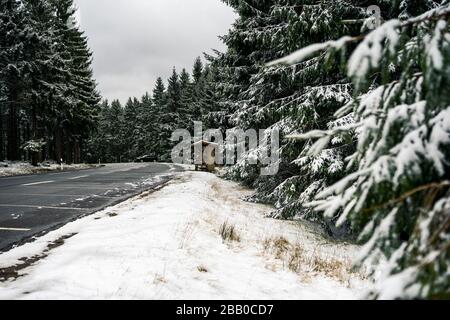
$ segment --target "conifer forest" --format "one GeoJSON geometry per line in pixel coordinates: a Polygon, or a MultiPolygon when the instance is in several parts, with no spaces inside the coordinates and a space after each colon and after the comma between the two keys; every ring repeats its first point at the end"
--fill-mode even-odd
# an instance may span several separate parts
{"type": "Polygon", "coordinates": [[[194,122],[202,122],[205,129],[218,129],[222,132],[277,129],[280,133],[278,171],[273,175],[260,175],[261,164],[254,164],[253,157],[267,152],[265,144],[249,150],[234,164],[219,169],[221,178],[253,190],[245,202],[271,206],[264,219],[308,223],[319,229],[332,241],[350,243],[360,247],[352,267],[364,271],[375,284],[363,295],[364,299],[383,299],[388,291],[394,299],[450,299],[450,0],[220,0],[235,12],[236,19],[227,32],[219,36],[226,49],[200,52],[190,65],[180,69],[167,65],[169,78],[160,77],[140,96],[123,101],[102,97],[93,68],[94,53],[82,28],[76,21],[76,8],[72,0],[0,0],[0,160],[5,163],[24,162],[36,167],[46,162],[66,165],[138,163],[147,157],[158,163],[170,163],[173,149],[172,133],[178,129],[194,130],[194,122]]]}

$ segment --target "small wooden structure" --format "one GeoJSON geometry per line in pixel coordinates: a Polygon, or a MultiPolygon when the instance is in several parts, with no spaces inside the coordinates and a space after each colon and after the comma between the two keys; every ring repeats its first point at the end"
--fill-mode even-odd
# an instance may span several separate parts
{"type": "Polygon", "coordinates": [[[193,144],[192,146],[194,158],[195,170],[198,171],[205,171],[213,173],[216,168],[216,151],[219,146],[218,144],[202,140],[193,144]],[[196,147],[201,144],[202,148],[202,156],[199,158],[195,153],[196,147]],[[197,163],[200,163],[200,159],[201,158],[202,165],[197,163]]]}

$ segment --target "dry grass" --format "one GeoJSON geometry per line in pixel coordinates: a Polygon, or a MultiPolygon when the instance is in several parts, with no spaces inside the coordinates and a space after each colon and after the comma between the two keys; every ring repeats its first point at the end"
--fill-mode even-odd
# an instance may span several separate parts
{"type": "Polygon", "coordinates": [[[289,241],[282,237],[277,237],[279,238],[272,238],[264,240],[263,244],[264,250],[265,253],[270,252],[278,259],[283,259],[287,253],[290,248],[290,244],[289,241]]]}
{"type": "Polygon", "coordinates": [[[229,224],[228,220],[221,225],[219,229],[219,233],[224,241],[231,241],[240,242],[241,239],[234,225],[229,224]]]}
{"type": "Polygon", "coordinates": [[[200,273],[207,273],[209,272],[207,268],[203,266],[198,266],[197,269],[200,273]]]}
{"type": "Polygon", "coordinates": [[[192,239],[196,229],[198,225],[198,222],[194,221],[189,221],[185,226],[181,232],[181,237],[179,245],[179,249],[184,249],[188,246],[187,245],[191,240],[192,239]]]}
{"type": "Polygon", "coordinates": [[[344,259],[338,259],[333,257],[329,257],[321,255],[316,251],[308,251],[300,244],[293,244],[283,237],[276,237],[263,240],[263,251],[265,255],[270,255],[281,261],[284,267],[300,275],[305,279],[317,274],[321,274],[339,281],[343,283],[348,283],[351,275],[355,275],[352,270],[352,266],[351,262],[344,259]]]}
{"type": "Polygon", "coordinates": [[[162,284],[164,284],[168,282],[166,278],[163,275],[159,274],[155,274],[153,281],[153,284],[157,285],[162,284]]]}

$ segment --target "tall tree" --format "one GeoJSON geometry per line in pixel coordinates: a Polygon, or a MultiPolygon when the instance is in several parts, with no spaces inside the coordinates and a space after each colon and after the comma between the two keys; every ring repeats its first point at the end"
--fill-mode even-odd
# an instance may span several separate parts
{"type": "Polygon", "coordinates": [[[153,90],[153,100],[154,104],[155,112],[154,120],[157,125],[155,127],[156,131],[155,140],[153,143],[154,149],[158,156],[159,159],[163,153],[165,149],[165,145],[163,140],[167,138],[163,130],[165,125],[168,120],[166,108],[167,96],[166,89],[163,81],[161,77],[158,77],[155,86],[153,90]]]}
{"type": "MultiPolygon", "coordinates": [[[[66,98],[68,107],[57,116],[61,119],[65,118],[70,121],[71,131],[71,136],[65,138],[69,140],[68,150],[66,157],[71,161],[73,151],[75,155],[80,152],[80,143],[87,138],[87,134],[92,130],[97,120],[99,110],[98,105],[100,101],[100,96],[97,90],[91,67],[92,59],[92,54],[88,47],[87,39],[83,32],[79,30],[75,17],[76,9],[73,4],[73,0],[51,1],[56,10],[59,34],[62,41],[60,45],[65,59],[68,66],[68,70],[66,80],[70,85],[70,89],[66,94],[66,98]]],[[[81,159],[75,159],[77,162],[81,159]]]]}
{"type": "MultiPolygon", "coordinates": [[[[450,234],[449,230],[450,186],[448,179],[450,168],[448,161],[450,146],[450,97],[448,89],[450,82],[450,35],[448,21],[450,14],[450,6],[447,1],[426,1],[415,3],[403,1],[399,7],[391,11],[399,19],[392,19],[365,36],[341,39],[341,47],[325,45],[321,48],[328,51],[350,49],[352,54],[346,66],[347,73],[352,79],[356,89],[354,101],[340,110],[336,116],[352,115],[355,119],[353,128],[357,128],[357,148],[350,158],[356,168],[352,170],[339,182],[317,195],[314,206],[329,216],[340,214],[339,224],[348,220],[364,245],[359,260],[377,261],[382,254],[389,262],[371,296],[375,298],[392,299],[418,298],[441,299],[449,298],[450,234]],[[394,282],[396,290],[391,289],[394,282]]],[[[323,145],[343,132],[348,132],[352,129],[342,124],[331,131],[314,133],[321,138],[317,145],[323,145]]]]}
{"type": "Polygon", "coordinates": [[[180,107],[177,113],[179,114],[179,120],[178,127],[180,128],[187,129],[192,131],[193,123],[193,109],[192,111],[193,103],[193,85],[191,82],[191,78],[189,73],[184,68],[180,75],[180,107]]]}
{"type": "Polygon", "coordinates": [[[86,138],[97,119],[99,96],[95,89],[95,85],[90,68],[91,58],[86,39],[73,22],[75,10],[72,1],[38,0],[1,0],[0,5],[0,18],[2,22],[0,41],[2,49],[0,53],[0,71],[1,119],[0,149],[4,150],[6,140],[7,158],[12,161],[31,157],[34,165],[39,160],[52,158],[58,160],[63,157],[68,162],[81,160],[82,141],[86,138]]]}
{"type": "Polygon", "coordinates": [[[192,74],[193,76],[194,83],[198,85],[201,80],[203,75],[203,69],[204,67],[202,61],[200,57],[197,57],[194,63],[192,74]]]}
{"type": "Polygon", "coordinates": [[[167,111],[168,112],[172,114],[172,116],[176,116],[176,113],[180,107],[181,95],[181,89],[179,76],[174,67],[172,73],[172,74],[168,81],[167,95],[167,99],[166,103],[167,111]]]}
{"type": "Polygon", "coordinates": [[[126,149],[126,145],[123,133],[124,123],[124,110],[119,100],[114,100],[111,104],[109,111],[107,114],[108,132],[111,148],[111,152],[110,153],[115,162],[121,162],[122,158],[124,157],[124,153],[126,149]]]}
{"type": "Polygon", "coordinates": [[[26,34],[28,35],[25,53],[25,59],[31,64],[26,79],[28,80],[27,89],[24,95],[28,102],[30,107],[27,111],[31,124],[31,140],[27,143],[26,147],[32,154],[32,161],[35,166],[38,160],[41,160],[41,151],[33,146],[46,146],[43,157],[49,157],[52,147],[52,129],[53,123],[59,108],[65,105],[66,94],[69,89],[66,79],[69,67],[63,57],[63,52],[60,51],[57,45],[62,40],[58,33],[58,27],[54,19],[54,10],[48,1],[40,0],[24,0],[24,9],[26,12],[27,30],[26,34]]]}
{"type": "MultiPolygon", "coordinates": [[[[352,88],[348,79],[335,65],[324,65],[325,57],[314,57],[302,63],[288,66],[265,67],[268,63],[304,46],[320,41],[327,41],[345,34],[359,34],[359,26],[343,23],[346,19],[365,18],[365,10],[345,1],[310,1],[294,0],[288,1],[274,0],[270,1],[225,1],[239,13],[239,18],[229,33],[223,38],[228,47],[228,51],[217,56],[213,63],[219,72],[217,89],[222,95],[221,107],[228,115],[224,120],[231,127],[237,129],[267,129],[278,128],[281,132],[281,156],[280,171],[275,176],[261,177],[259,166],[252,165],[245,159],[229,171],[230,176],[258,189],[255,200],[274,203],[278,209],[272,215],[282,218],[298,217],[320,222],[331,232],[335,232],[332,221],[326,220],[302,204],[316,192],[342,176],[344,156],[350,152],[352,145],[346,140],[336,141],[336,146],[313,156],[308,156],[307,150],[310,143],[293,141],[284,139],[287,135],[316,128],[326,128],[332,119],[333,113],[350,100],[352,88]]],[[[261,146],[258,152],[267,153],[266,146],[261,146]]],[[[247,156],[252,157],[253,150],[247,156]]]]}
{"type": "MultiPolygon", "coordinates": [[[[141,106],[140,111],[138,117],[138,121],[140,124],[140,130],[141,132],[138,139],[138,148],[141,154],[154,154],[156,157],[156,146],[158,139],[158,129],[157,110],[156,105],[153,100],[151,95],[147,91],[143,96],[141,100],[141,106]]],[[[161,91],[164,92],[164,89],[161,91]]]]}
{"type": "Polygon", "coordinates": [[[9,160],[18,160],[18,139],[17,135],[18,127],[18,122],[17,118],[19,93],[24,85],[23,75],[27,64],[22,53],[23,51],[23,44],[24,12],[20,2],[16,0],[0,0],[0,22],[1,26],[0,31],[0,114],[1,117],[0,126],[2,130],[0,140],[1,143],[0,160],[3,160],[5,155],[9,160]],[[6,144],[7,150],[7,154],[4,153],[6,144]]]}

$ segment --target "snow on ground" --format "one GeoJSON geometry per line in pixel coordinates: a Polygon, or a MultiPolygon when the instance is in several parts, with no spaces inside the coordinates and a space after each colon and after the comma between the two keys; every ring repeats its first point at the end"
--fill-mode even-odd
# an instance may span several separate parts
{"type": "Polygon", "coordinates": [[[361,297],[370,283],[349,272],[349,262],[359,248],[349,245],[329,243],[315,230],[299,223],[281,221],[263,218],[272,209],[266,206],[248,203],[240,200],[251,193],[233,183],[224,181],[211,174],[187,172],[181,174],[164,188],[152,194],[145,194],[111,208],[69,224],[33,242],[0,255],[0,276],[5,268],[24,263],[23,257],[44,256],[19,272],[20,277],[0,282],[0,299],[356,299],[361,297]],[[230,237],[223,241],[220,229],[230,237]]]}
{"type": "MultiPolygon", "coordinates": [[[[61,167],[58,163],[51,163],[39,164],[36,168],[27,162],[17,162],[5,161],[0,163],[0,177],[23,175],[33,174],[54,171],[60,171],[61,167]]],[[[76,164],[72,165],[63,165],[63,171],[72,170],[78,170],[91,168],[96,166],[85,164],[76,164]]]]}

